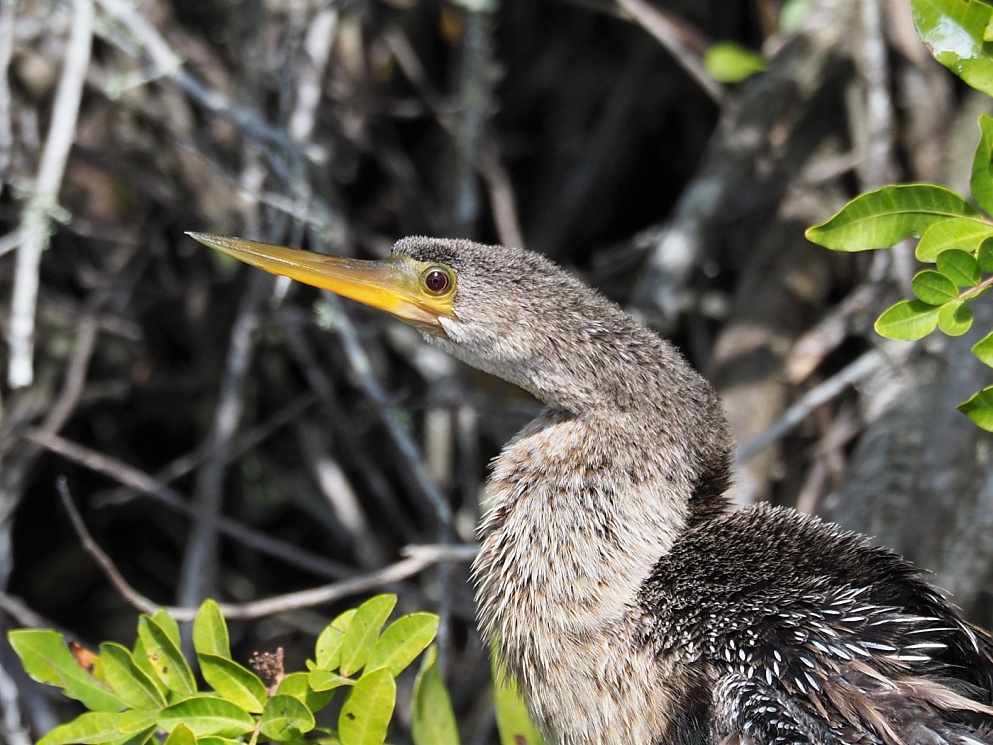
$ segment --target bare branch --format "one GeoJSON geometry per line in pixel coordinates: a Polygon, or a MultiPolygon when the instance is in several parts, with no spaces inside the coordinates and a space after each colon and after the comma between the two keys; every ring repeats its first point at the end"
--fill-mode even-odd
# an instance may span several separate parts
{"type": "Polygon", "coordinates": [[[34,323],[37,302],[41,253],[47,247],[50,218],[57,208],[58,194],[70,149],[74,140],[80,102],[89,64],[94,16],[93,0],[73,0],[74,13],[61,76],[55,94],[51,123],[33,192],[28,199],[22,215],[8,338],[10,349],[8,382],[14,388],[28,386],[33,381],[34,323]]]}

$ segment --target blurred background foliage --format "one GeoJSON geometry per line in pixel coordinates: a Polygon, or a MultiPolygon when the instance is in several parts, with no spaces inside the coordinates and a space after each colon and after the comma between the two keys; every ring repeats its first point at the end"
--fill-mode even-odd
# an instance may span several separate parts
{"type": "MultiPolygon", "coordinates": [[[[379,314],[223,261],[184,236],[186,230],[231,234],[345,255],[381,257],[400,235],[429,234],[517,244],[549,254],[676,342],[721,390],[743,448],[733,497],[795,505],[866,532],[930,569],[974,621],[989,626],[993,524],[990,442],[954,406],[987,381],[966,337],[892,346],[874,335],[871,321],[905,292],[913,269],[908,246],[886,254],[836,255],[805,242],[803,229],[832,215],[851,195],[893,181],[930,181],[966,192],[979,115],[991,106],[932,60],[915,32],[906,0],[579,0],[568,2],[381,0],[37,0],[0,3],[0,322],[0,625],[56,626],[88,644],[132,638],[138,608],[165,604],[193,609],[207,596],[245,606],[230,622],[235,659],[284,647],[288,669],[298,669],[326,620],[371,592],[398,592],[401,609],[439,612],[439,656],[467,744],[494,741],[489,661],[474,629],[468,567],[487,460],[539,409],[527,396],[423,347],[415,332],[379,314]],[[704,62],[715,41],[761,51],[766,69],[738,83],[715,82],[704,62]],[[62,475],[106,566],[82,546],[55,489],[62,475]],[[262,609],[254,601],[327,585],[317,604],[291,599],[262,609]],[[403,558],[409,545],[433,546],[403,558]]],[[[20,744],[70,715],[23,678],[5,641],[0,641],[0,739],[20,744]]],[[[407,737],[401,720],[391,740],[407,737]]]]}

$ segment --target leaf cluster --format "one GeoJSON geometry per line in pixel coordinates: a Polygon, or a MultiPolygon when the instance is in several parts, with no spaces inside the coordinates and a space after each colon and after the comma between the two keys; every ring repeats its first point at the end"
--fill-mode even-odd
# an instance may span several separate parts
{"type": "Polygon", "coordinates": [[[458,735],[450,700],[436,663],[433,642],[438,624],[437,615],[412,612],[383,628],[397,601],[394,595],[378,595],[335,618],[317,638],[313,660],[307,661],[307,670],[280,676],[268,686],[257,673],[232,659],[227,628],[217,604],[210,599],[200,607],[193,625],[193,643],[200,672],[208,688],[201,690],[190,664],[181,651],[179,625],[165,610],[139,618],[137,639],[131,649],[113,642],[101,643],[98,654],[70,651],[61,634],[52,630],[21,629],[9,632],[9,640],[32,679],[56,686],[90,710],[44,735],[37,745],[143,745],[160,741],[156,733],[164,733],[166,745],[231,745],[264,741],[287,743],[316,742],[328,745],[379,745],[384,742],[396,704],[396,677],[426,650],[414,685],[412,731],[415,745],[458,745],[458,735]],[[318,726],[315,714],[329,705],[339,689],[345,692],[335,728],[318,726]]]}
{"type": "MultiPolygon", "coordinates": [[[[972,304],[993,285],[993,166],[993,118],[983,115],[979,121],[981,136],[973,159],[970,187],[973,203],[943,187],[930,184],[890,185],[856,197],[827,222],[807,229],[808,240],[837,251],[856,251],[890,247],[908,238],[917,237],[916,259],[927,266],[916,274],[910,284],[914,297],[902,300],[883,312],[874,325],[883,337],[908,341],[923,338],[938,329],[951,337],[966,333],[974,323],[972,304]]],[[[970,85],[993,97],[993,6],[974,0],[912,0],[914,19],[921,36],[936,59],[970,85]]],[[[987,386],[957,407],[981,428],[993,432],[993,386],[987,386]]],[[[971,348],[977,359],[993,368],[993,333],[988,334],[971,348]]]]}

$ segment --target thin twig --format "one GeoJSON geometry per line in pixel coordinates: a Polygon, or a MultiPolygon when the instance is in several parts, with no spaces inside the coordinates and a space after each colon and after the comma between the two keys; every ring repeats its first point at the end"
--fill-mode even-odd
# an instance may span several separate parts
{"type": "MultiPolygon", "coordinates": [[[[370,403],[402,458],[402,464],[422,500],[428,504],[440,524],[444,526],[451,525],[452,519],[451,507],[427,473],[418,447],[407,430],[398,420],[385,393],[374,374],[371,362],[363,347],[353,324],[347,314],[340,312],[335,315],[334,328],[358,385],[370,403]]],[[[338,306],[338,298],[325,290],[324,297],[333,305],[338,306]]]]}
{"type": "Polygon", "coordinates": [[[471,236],[479,213],[479,190],[476,174],[480,158],[484,127],[489,113],[493,74],[492,13],[488,10],[466,10],[464,14],[464,28],[459,92],[460,112],[454,131],[455,158],[452,177],[454,181],[452,215],[456,235],[471,236]]]}
{"type": "MultiPolygon", "coordinates": [[[[25,438],[47,449],[96,472],[101,473],[153,498],[180,513],[194,519],[198,518],[198,512],[187,503],[182,495],[143,472],[107,455],[39,429],[29,429],[25,434],[25,438]]],[[[316,575],[335,579],[353,576],[356,570],[314,554],[250,528],[229,518],[222,516],[216,519],[217,530],[259,552],[316,575]]]]}
{"type": "MultiPolygon", "coordinates": [[[[98,0],[100,7],[136,40],[155,69],[156,74],[167,78],[204,108],[231,121],[245,134],[260,142],[283,150],[300,152],[309,160],[317,162],[322,161],[326,155],[319,149],[303,148],[281,129],[273,126],[258,116],[255,112],[236,105],[217,92],[204,86],[198,79],[182,67],[182,57],[171,49],[164,37],[133,7],[122,0],[98,0]]],[[[133,54],[135,50],[118,38],[109,35],[108,39],[126,53],[133,54]]]]}
{"type": "Polygon", "coordinates": [[[702,62],[702,56],[707,43],[698,32],[673,13],[643,0],[617,0],[617,4],[638,24],[659,41],[710,98],[719,105],[723,105],[728,97],[724,87],[708,74],[702,62]]]}
{"type": "Polygon", "coordinates": [[[349,459],[365,481],[366,490],[375,501],[375,506],[384,521],[401,534],[403,541],[410,542],[418,539],[418,533],[410,523],[409,517],[398,504],[388,480],[384,478],[381,469],[363,448],[356,446],[354,438],[350,437],[349,424],[345,422],[334,392],[334,386],[320,366],[297,320],[293,319],[285,325],[288,350],[303,372],[311,389],[317,393],[327,414],[326,421],[336,439],[337,448],[349,459]]]}
{"type": "MultiPolygon", "coordinates": [[[[267,420],[239,434],[236,440],[232,443],[228,457],[233,461],[270,437],[276,432],[294,421],[318,400],[318,396],[312,392],[304,392],[267,420]]],[[[175,459],[150,477],[156,484],[165,485],[186,475],[198,467],[212,454],[210,442],[204,441],[196,448],[175,459]]],[[[96,497],[91,496],[91,503],[100,506],[124,502],[139,491],[123,485],[96,497]]]]}
{"type": "MultiPolygon", "coordinates": [[[[83,392],[88,366],[94,351],[98,334],[94,311],[86,311],[77,326],[76,337],[60,391],[48,411],[38,432],[52,436],[63,427],[75,409],[83,392]]],[[[5,457],[0,470],[0,553],[0,558],[6,558],[6,554],[12,550],[10,538],[14,513],[20,503],[29,472],[41,450],[37,444],[26,443],[19,447],[16,454],[5,457]]],[[[12,561],[0,561],[0,586],[4,586],[12,567],[12,561]]]]}
{"type": "Polygon", "coordinates": [[[761,434],[739,448],[737,461],[742,463],[786,434],[799,424],[817,407],[829,401],[851,386],[885,368],[894,368],[914,350],[914,345],[902,343],[894,347],[896,354],[891,355],[877,349],[865,353],[827,380],[808,391],[802,398],[787,409],[780,418],[761,434]]]}
{"type": "MultiPolygon", "coordinates": [[[[517,212],[517,203],[509,176],[500,161],[496,146],[491,142],[486,142],[479,152],[475,165],[489,188],[491,208],[501,242],[506,245],[525,247],[523,232],[517,212]]],[[[453,140],[457,138],[456,120],[445,104],[442,96],[428,83],[423,66],[404,32],[398,26],[388,25],[382,32],[382,37],[404,75],[412,84],[440,126],[453,140]]]]}
{"type": "Polygon", "coordinates": [[[219,573],[218,558],[218,523],[223,503],[223,481],[232,441],[242,415],[244,385],[256,344],[256,332],[260,326],[262,306],[271,283],[267,276],[252,274],[232,331],[221,383],[221,390],[211,429],[207,439],[211,455],[199,470],[194,490],[194,503],[198,518],[194,524],[185,549],[177,592],[180,603],[195,605],[216,592],[216,581],[219,573]]]}
{"type": "Polygon", "coordinates": [[[854,59],[862,84],[862,94],[863,120],[851,122],[853,140],[863,146],[856,168],[860,178],[861,189],[867,191],[893,181],[896,177],[893,159],[895,122],[890,90],[891,81],[888,60],[889,52],[880,0],[862,0],[858,3],[860,32],[854,36],[856,41],[854,59]]]}
{"type": "MultiPolygon", "coordinates": [[[[6,181],[13,157],[12,100],[8,75],[8,71],[13,52],[14,42],[14,31],[16,15],[14,2],[2,1],[0,5],[0,180],[6,181]]],[[[0,256],[4,252],[0,248],[0,256]]]]}
{"type": "MultiPolygon", "coordinates": [[[[411,546],[405,551],[408,557],[368,574],[327,585],[240,604],[219,603],[221,613],[228,619],[253,619],[329,603],[403,580],[440,563],[472,561],[478,549],[474,546],[411,546]]],[[[131,605],[142,612],[151,614],[163,607],[180,622],[192,621],[197,611],[195,607],[163,606],[142,595],[129,584],[89,532],[71,497],[64,476],[57,479],[57,486],[62,503],[84,548],[93,558],[118,593],[131,605]]]]}
{"type": "Polygon", "coordinates": [[[34,326],[38,292],[41,254],[48,244],[50,219],[57,207],[58,194],[70,149],[74,140],[80,102],[89,64],[94,16],[93,0],[73,0],[74,13],[62,71],[55,94],[51,123],[33,191],[24,208],[19,229],[21,237],[18,251],[8,333],[9,351],[8,383],[15,388],[30,385],[33,380],[34,326]]]}

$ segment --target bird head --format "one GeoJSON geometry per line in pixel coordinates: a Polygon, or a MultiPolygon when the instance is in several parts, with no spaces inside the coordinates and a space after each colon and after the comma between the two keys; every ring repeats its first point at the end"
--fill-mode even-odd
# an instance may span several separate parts
{"type": "Polygon", "coordinates": [[[189,236],[207,246],[271,273],[288,277],[383,310],[429,334],[445,334],[441,318],[457,319],[453,305],[457,286],[457,279],[453,268],[434,261],[417,259],[395,252],[385,259],[377,261],[366,261],[336,257],[243,239],[190,232],[189,236]]]}
{"type": "Polygon", "coordinates": [[[340,258],[237,238],[190,233],[195,240],[274,274],[283,275],[385,311],[420,330],[429,342],[471,365],[524,388],[544,402],[576,413],[636,404],[657,381],[653,376],[660,358],[659,339],[568,272],[538,254],[518,248],[482,245],[466,240],[415,237],[399,240],[388,257],[374,262],[340,258]],[[608,369],[621,367],[614,376],[606,375],[608,369]]]}

